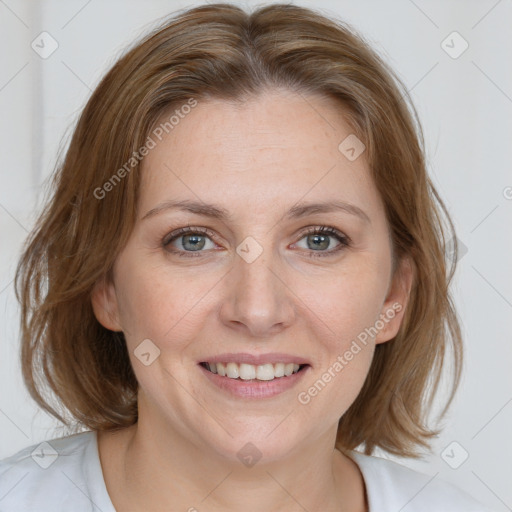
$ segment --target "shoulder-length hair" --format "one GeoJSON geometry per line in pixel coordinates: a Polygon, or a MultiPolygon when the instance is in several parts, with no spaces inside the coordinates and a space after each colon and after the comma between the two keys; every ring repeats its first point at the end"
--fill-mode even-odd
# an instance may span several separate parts
{"type": "Polygon", "coordinates": [[[360,394],[339,421],[336,446],[346,451],[362,445],[367,455],[377,447],[397,455],[417,457],[417,447],[429,447],[429,440],[440,432],[427,427],[427,419],[440,383],[448,348],[452,351],[454,363],[449,396],[440,417],[444,416],[458,387],[462,365],[462,341],[459,323],[448,288],[454,272],[457,255],[455,231],[446,208],[427,175],[422,128],[405,86],[363,38],[344,22],[309,9],[287,4],[267,5],[249,13],[236,6],[223,3],[181,11],[127,51],[99,83],[82,112],[65,155],[54,173],[51,196],[27,242],[16,272],[16,293],[21,305],[21,352],[23,379],[36,402],[68,427],[79,426],[98,431],[128,427],[137,421],[137,381],[130,362],[123,334],[107,330],[96,320],[91,303],[91,290],[100,279],[110,279],[113,262],[127,241],[136,220],[141,161],[157,122],[166,113],[178,115],[195,101],[211,98],[242,100],[277,87],[305,94],[317,94],[336,99],[355,133],[364,142],[369,169],[384,204],[396,261],[407,255],[413,263],[414,280],[401,326],[393,341],[377,345],[369,373],[360,394]],[[450,259],[445,256],[451,243],[450,259]]]}

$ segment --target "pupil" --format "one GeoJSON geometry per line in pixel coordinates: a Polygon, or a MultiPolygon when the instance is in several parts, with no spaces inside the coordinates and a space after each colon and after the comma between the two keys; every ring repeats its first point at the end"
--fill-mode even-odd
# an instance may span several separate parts
{"type": "MultiPolygon", "coordinates": [[[[191,247],[193,251],[202,249],[204,246],[205,242],[203,237],[199,235],[185,235],[185,240],[189,239],[188,240],[188,243],[192,243],[191,247]]],[[[187,241],[185,241],[184,246],[185,247],[187,243],[187,241]]]]}
{"type": "Polygon", "coordinates": [[[324,249],[328,248],[329,244],[328,238],[324,235],[315,234],[310,236],[315,240],[315,243],[319,241],[320,240],[321,245],[323,240],[323,245],[319,246],[320,245],[314,245],[310,248],[314,249],[318,249],[319,248],[324,249]]]}

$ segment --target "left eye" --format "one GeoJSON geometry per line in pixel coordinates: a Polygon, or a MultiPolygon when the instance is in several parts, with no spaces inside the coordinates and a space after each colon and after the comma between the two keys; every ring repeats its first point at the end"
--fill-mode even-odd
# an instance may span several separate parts
{"type": "MultiPolygon", "coordinates": [[[[213,249],[215,245],[211,239],[215,236],[211,231],[205,228],[196,228],[186,227],[178,230],[165,237],[163,241],[163,245],[166,250],[171,253],[178,254],[179,256],[190,257],[200,256],[204,249],[213,249]],[[175,250],[174,241],[181,239],[180,247],[175,250]],[[211,243],[213,247],[207,247],[207,240],[211,243]]],[[[302,233],[299,241],[296,245],[303,240],[307,240],[305,249],[312,251],[308,256],[315,257],[328,256],[338,252],[351,244],[349,238],[334,228],[324,226],[314,228],[302,233]],[[330,246],[333,238],[340,243],[335,247],[327,250],[330,246]]]]}

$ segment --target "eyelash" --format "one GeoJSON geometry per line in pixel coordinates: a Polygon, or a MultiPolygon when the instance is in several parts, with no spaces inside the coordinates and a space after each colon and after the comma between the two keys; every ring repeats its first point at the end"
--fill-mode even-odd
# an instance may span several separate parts
{"type": "MultiPolygon", "coordinates": [[[[351,239],[336,229],[328,226],[321,226],[308,229],[300,234],[299,241],[306,236],[318,234],[331,236],[337,239],[341,243],[338,247],[329,251],[311,251],[309,257],[315,258],[333,256],[345,248],[351,246],[351,239]]],[[[215,238],[215,234],[206,228],[200,228],[188,226],[179,229],[169,234],[163,239],[162,244],[165,249],[172,254],[176,254],[180,257],[199,257],[203,251],[191,251],[171,250],[167,249],[170,243],[184,235],[207,235],[210,239],[215,238]]]]}

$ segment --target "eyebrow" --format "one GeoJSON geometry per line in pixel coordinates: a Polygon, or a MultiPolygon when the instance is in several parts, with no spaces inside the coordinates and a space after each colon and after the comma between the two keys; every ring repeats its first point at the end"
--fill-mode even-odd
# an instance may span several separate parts
{"type": "MultiPolygon", "coordinates": [[[[142,220],[153,217],[161,212],[175,209],[224,221],[230,220],[233,216],[225,208],[212,204],[190,200],[168,200],[158,205],[146,213],[142,218],[142,220]]],[[[310,215],[320,213],[331,213],[337,211],[341,211],[345,213],[359,217],[366,222],[371,224],[370,218],[362,209],[355,205],[340,201],[330,201],[318,203],[300,203],[291,207],[285,215],[285,218],[292,219],[301,218],[310,215]]]]}

